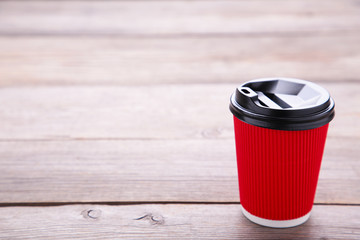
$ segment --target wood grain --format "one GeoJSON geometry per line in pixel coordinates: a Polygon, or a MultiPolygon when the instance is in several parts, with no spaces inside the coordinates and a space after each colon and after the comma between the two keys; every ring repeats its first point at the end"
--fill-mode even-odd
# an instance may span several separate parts
{"type": "Polygon", "coordinates": [[[359,225],[360,221],[360,206],[314,206],[311,218],[304,224],[296,228],[280,229],[265,228],[252,223],[243,216],[240,211],[240,205],[236,204],[224,205],[204,205],[200,204],[174,205],[144,205],[114,206],[92,205],[80,205],[53,207],[20,207],[0,208],[0,239],[123,239],[248,239],[355,239],[360,239],[359,225]]]}
{"type": "Polygon", "coordinates": [[[179,84],[210,83],[238,83],[256,78],[276,76],[283,76],[301,78],[317,82],[359,82],[360,70],[358,66],[360,62],[360,34],[344,34],[331,36],[321,35],[311,36],[306,35],[294,37],[289,36],[263,37],[213,37],[199,38],[195,37],[181,38],[134,38],[100,37],[89,38],[85,37],[0,37],[0,87],[9,86],[38,86],[49,85],[53,86],[84,85],[151,85],[175,83],[179,84]]]}
{"type": "MultiPolygon", "coordinates": [[[[168,85],[146,86],[102,87],[44,87],[0,88],[0,102],[4,103],[0,110],[0,140],[34,140],[103,139],[188,139],[221,138],[233,139],[232,115],[228,108],[230,95],[238,85],[230,84],[210,84],[206,85],[168,85]]],[[[358,119],[360,115],[360,108],[356,103],[360,102],[360,84],[346,84],[329,83],[321,85],[329,90],[336,103],[336,118],[331,124],[329,137],[359,137],[360,129],[360,123],[358,119]]]]}
{"type": "Polygon", "coordinates": [[[321,32],[338,34],[349,31],[360,31],[360,4],[356,1],[349,0],[337,1],[328,1],[296,0],[280,2],[276,0],[234,1],[228,1],[1,1],[0,6],[1,11],[0,18],[0,34],[7,35],[97,35],[165,35],[238,34],[275,34],[284,33],[307,34],[317,34],[321,32]]]}
{"type": "MultiPolygon", "coordinates": [[[[0,173],[0,185],[1,203],[72,202],[201,202],[239,202],[236,162],[234,140],[230,139],[207,139],[202,140],[164,140],[78,141],[26,141],[0,142],[0,154],[1,158],[0,173]]],[[[360,204],[360,191],[358,186],[360,181],[360,164],[358,160],[360,145],[358,139],[344,138],[328,138],[321,170],[315,203],[345,203],[360,204]]]]}

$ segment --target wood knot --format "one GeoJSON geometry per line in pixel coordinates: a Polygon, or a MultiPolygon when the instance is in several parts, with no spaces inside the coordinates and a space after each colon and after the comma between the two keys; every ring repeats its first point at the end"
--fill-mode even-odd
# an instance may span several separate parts
{"type": "Polygon", "coordinates": [[[149,214],[146,214],[138,218],[134,219],[135,220],[145,220],[149,221],[152,225],[163,225],[165,221],[164,222],[164,217],[161,215],[154,215],[151,213],[147,213],[149,214]]]}
{"type": "Polygon", "coordinates": [[[97,209],[91,209],[89,210],[84,210],[82,213],[83,217],[87,219],[92,219],[96,220],[100,218],[102,213],[102,211],[97,209]]]}

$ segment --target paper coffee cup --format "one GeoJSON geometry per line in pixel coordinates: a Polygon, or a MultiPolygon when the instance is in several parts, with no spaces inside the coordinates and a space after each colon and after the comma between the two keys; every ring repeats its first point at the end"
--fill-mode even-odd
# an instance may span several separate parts
{"type": "Polygon", "coordinates": [[[292,227],[304,223],[309,217],[313,204],[329,122],[334,118],[334,101],[325,89],[313,83],[304,80],[284,78],[275,79],[260,79],[247,82],[237,88],[231,97],[230,109],[234,116],[234,124],[240,196],[243,214],[250,220],[261,225],[271,227],[292,227]]]}

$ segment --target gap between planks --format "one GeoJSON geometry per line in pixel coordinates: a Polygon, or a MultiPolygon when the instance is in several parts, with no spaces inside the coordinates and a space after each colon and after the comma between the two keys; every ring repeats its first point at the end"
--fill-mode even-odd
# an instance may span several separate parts
{"type": "Polygon", "coordinates": [[[210,32],[198,33],[165,33],[153,34],[109,33],[42,33],[44,32],[25,33],[0,32],[0,37],[3,38],[21,38],[19,37],[26,38],[39,37],[51,39],[52,38],[65,37],[70,39],[73,38],[90,38],[94,39],[98,38],[129,39],[149,39],[153,40],[180,39],[196,39],[219,38],[217,39],[226,38],[232,38],[236,39],[241,38],[259,38],[263,37],[298,38],[309,38],[328,37],[341,35],[346,36],[354,36],[359,35],[360,29],[350,29],[346,30],[335,30],[327,32],[328,31],[298,31],[276,32],[277,31],[269,32],[237,32],[215,33],[210,32]]]}
{"type": "MultiPolygon", "coordinates": [[[[90,141],[110,141],[108,142],[117,141],[181,141],[185,140],[200,141],[211,141],[216,138],[205,138],[207,137],[201,138],[123,138],[119,137],[119,138],[115,137],[109,138],[103,137],[105,138],[99,137],[92,138],[90,137],[74,137],[76,138],[70,137],[66,138],[64,137],[63,139],[59,138],[0,138],[0,142],[6,143],[7,142],[67,142],[90,141]]],[[[355,141],[360,137],[354,136],[341,136],[342,138],[350,140],[351,139],[355,141]]],[[[234,137],[225,137],[221,138],[217,138],[219,139],[227,140],[231,139],[235,140],[234,137]]],[[[327,136],[327,142],[329,140],[328,139],[335,138],[334,136],[327,136]]]]}
{"type": "MultiPolygon", "coordinates": [[[[197,201],[127,201],[129,202],[103,201],[104,202],[98,201],[100,202],[32,202],[0,203],[0,208],[5,207],[48,207],[57,206],[80,205],[101,205],[116,206],[139,205],[170,205],[240,205],[241,203],[236,201],[222,202],[211,202],[201,201],[203,202],[197,201]]],[[[316,203],[316,202],[312,205],[317,206],[360,206],[360,204],[350,203],[316,203]]]]}

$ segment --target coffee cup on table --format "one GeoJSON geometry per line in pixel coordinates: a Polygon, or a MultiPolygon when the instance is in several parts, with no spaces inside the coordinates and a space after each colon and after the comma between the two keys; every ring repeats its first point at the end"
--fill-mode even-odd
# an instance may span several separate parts
{"type": "Polygon", "coordinates": [[[334,117],[334,101],[325,89],[314,83],[298,79],[284,78],[268,78],[253,80],[245,83],[238,87],[232,95],[230,102],[230,109],[233,114],[237,159],[240,198],[243,214],[251,221],[264,226],[279,228],[293,227],[304,223],[309,217],[313,205],[318,179],[329,123],[334,117]]]}

